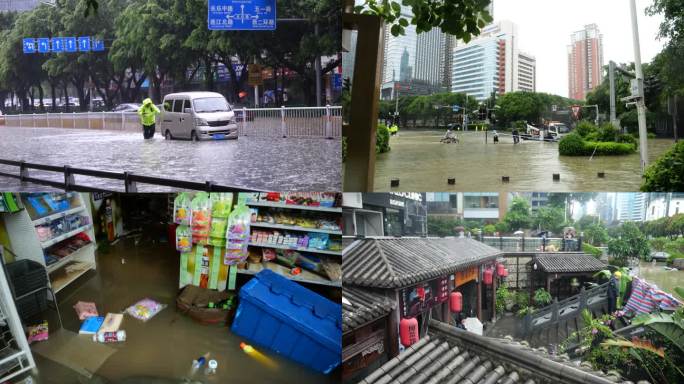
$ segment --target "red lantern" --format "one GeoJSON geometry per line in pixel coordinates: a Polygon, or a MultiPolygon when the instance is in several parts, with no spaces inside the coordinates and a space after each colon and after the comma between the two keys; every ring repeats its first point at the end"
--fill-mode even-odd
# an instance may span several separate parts
{"type": "Polygon", "coordinates": [[[461,292],[457,292],[455,291],[450,294],[450,309],[452,313],[457,313],[462,311],[462,296],[461,292]]]}
{"type": "Polygon", "coordinates": [[[418,322],[416,318],[405,318],[400,321],[400,339],[401,343],[404,347],[408,347],[414,344],[419,341],[419,335],[418,322]]]}
{"type": "Polygon", "coordinates": [[[493,279],[493,270],[489,268],[487,268],[483,273],[483,280],[485,285],[492,285],[493,279]]]}
{"type": "Polygon", "coordinates": [[[497,263],[497,276],[501,277],[504,276],[504,265],[501,263],[497,263]]]}
{"type": "Polygon", "coordinates": [[[503,271],[503,277],[507,277],[509,272],[507,268],[506,267],[503,271]]]}

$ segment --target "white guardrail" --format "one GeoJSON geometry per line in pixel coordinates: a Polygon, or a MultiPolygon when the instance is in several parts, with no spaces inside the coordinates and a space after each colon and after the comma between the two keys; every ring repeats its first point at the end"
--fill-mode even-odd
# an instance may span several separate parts
{"type": "MultiPolygon", "coordinates": [[[[292,107],[270,108],[240,108],[234,109],[240,136],[277,137],[309,137],[340,138],[342,129],[342,106],[326,106],[324,107],[292,107]]],[[[97,129],[119,131],[141,131],[141,126],[139,117],[136,112],[76,112],[72,113],[52,113],[9,115],[4,116],[4,125],[16,127],[41,127],[80,129],[97,129]]],[[[160,132],[159,125],[156,132],[160,132]]]]}

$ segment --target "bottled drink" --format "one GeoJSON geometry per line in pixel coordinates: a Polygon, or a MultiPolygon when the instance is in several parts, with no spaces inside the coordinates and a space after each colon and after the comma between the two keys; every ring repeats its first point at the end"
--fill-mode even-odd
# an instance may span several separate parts
{"type": "Polygon", "coordinates": [[[102,343],[117,342],[121,342],[126,340],[126,333],[124,330],[120,330],[116,332],[106,332],[100,333],[93,335],[93,341],[102,343]]]}
{"type": "Polygon", "coordinates": [[[217,361],[212,359],[211,361],[210,359],[205,370],[205,375],[212,375],[216,373],[216,370],[218,365],[217,361]]]}

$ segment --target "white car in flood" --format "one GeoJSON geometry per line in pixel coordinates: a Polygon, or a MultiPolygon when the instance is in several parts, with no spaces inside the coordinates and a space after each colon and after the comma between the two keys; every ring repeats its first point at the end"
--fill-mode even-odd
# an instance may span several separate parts
{"type": "Polygon", "coordinates": [[[217,139],[238,139],[238,129],[235,119],[235,114],[228,102],[221,94],[212,92],[184,92],[166,95],[162,104],[160,119],[160,130],[166,139],[189,139],[195,141],[217,139]]]}

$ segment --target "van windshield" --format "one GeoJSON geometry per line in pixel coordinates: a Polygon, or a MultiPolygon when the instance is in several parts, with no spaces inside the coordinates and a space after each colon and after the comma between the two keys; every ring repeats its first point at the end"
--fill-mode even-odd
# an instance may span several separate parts
{"type": "Polygon", "coordinates": [[[207,98],[200,98],[193,101],[195,113],[220,112],[227,112],[231,110],[230,107],[224,98],[220,97],[211,97],[207,98]]]}

